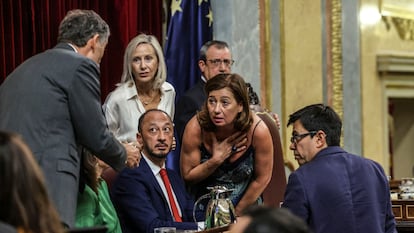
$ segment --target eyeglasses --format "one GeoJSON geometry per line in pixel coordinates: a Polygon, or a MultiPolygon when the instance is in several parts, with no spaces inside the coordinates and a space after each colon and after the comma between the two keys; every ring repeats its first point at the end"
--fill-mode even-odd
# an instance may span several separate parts
{"type": "Polygon", "coordinates": [[[290,142],[293,143],[297,144],[300,140],[309,135],[311,135],[312,138],[317,132],[318,131],[310,131],[310,132],[302,134],[294,135],[292,135],[291,139],[290,137],[290,142]]]}
{"type": "Polygon", "coordinates": [[[222,59],[211,59],[206,61],[210,62],[213,66],[214,67],[216,67],[222,64],[222,62],[225,66],[230,67],[233,65],[234,61],[235,60],[226,59],[220,60],[222,59]]]}

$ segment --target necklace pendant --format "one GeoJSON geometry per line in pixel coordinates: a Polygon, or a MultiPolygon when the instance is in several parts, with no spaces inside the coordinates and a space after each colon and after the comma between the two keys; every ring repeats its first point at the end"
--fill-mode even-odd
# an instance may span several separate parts
{"type": "Polygon", "coordinates": [[[155,95],[151,97],[146,101],[144,101],[142,97],[138,95],[138,98],[144,106],[146,106],[152,103],[153,103],[153,102],[157,95],[155,95]]]}

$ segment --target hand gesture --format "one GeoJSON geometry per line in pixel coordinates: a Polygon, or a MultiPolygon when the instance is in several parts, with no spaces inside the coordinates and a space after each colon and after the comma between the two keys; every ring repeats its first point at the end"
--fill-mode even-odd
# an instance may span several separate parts
{"type": "Polygon", "coordinates": [[[219,142],[214,134],[212,137],[212,159],[214,159],[220,163],[220,164],[232,155],[241,151],[243,151],[247,149],[247,134],[245,133],[237,132],[232,135],[224,140],[219,142]]]}
{"type": "Polygon", "coordinates": [[[137,142],[131,142],[127,143],[123,143],[124,146],[127,152],[127,159],[125,162],[126,166],[130,168],[134,168],[139,166],[139,164],[141,157],[141,145],[137,142]]]}

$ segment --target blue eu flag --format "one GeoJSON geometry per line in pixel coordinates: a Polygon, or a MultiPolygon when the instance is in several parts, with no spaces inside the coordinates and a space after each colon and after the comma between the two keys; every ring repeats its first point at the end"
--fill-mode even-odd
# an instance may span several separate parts
{"type": "Polygon", "coordinates": [[[167,38],[165,46],[165,56],[167,68],[167,81],[171,83],[175,88],[178,99],[187,90],[195,84],[200,78],[200,73],[198,65],[199,50],[204,43],[212,39],[212,28],[213,18],[209,0],[172,0],[171,5],[171,17],[168,28],[167,38]]]}
{"type": "MultiPolygon", "coordinates": [[[[167,38],[165,46],[165,56],[167,68],[167,81],[173,85],[177,94],[177,100],[181,96],[199,80],[201,75],[198,65],[199,50],[204,43],[212,39],[212,28],[213,18],[209,0],[171,0],[171,17],[168,27],[167,38]]],[[[166,166],[180,173],[179,168],[180,146],[178,144],[176,150],[171,152],[168,158],[166,166]]]]}

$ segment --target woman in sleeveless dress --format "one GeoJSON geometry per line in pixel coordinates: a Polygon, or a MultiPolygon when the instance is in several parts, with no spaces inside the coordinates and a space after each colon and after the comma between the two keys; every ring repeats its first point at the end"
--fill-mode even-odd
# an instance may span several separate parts
{"type": "Polygon", "coordinates": [[[181,151],[181,173],[190,191],[196,200],[210,191],[206,188],[220,185],[233,190],[231,197],[237,216],[248,206],[261,202],[261,195],[271,178],[273,163],[273,147],[271,135],[265,123],[250,110],[246,85],[242,77],[237,74],[220,74],[207,81],[205,88],[207,95],[207,100],[201,110],[190,120],[185,129],[181,151]]]}

